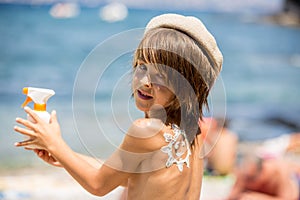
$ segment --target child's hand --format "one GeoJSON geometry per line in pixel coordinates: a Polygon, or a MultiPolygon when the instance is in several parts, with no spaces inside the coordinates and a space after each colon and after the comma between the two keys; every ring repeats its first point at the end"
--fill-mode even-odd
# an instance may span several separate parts
{"type": "Polygon", "coordinates": [[[62,166],[50,153],[45,150],[34,149],[34,151],[37,155],[39,157],[46,162],[51,165],[58,167],[62,167],[62,166]]]}
{"type": "Polygon", "coordinates": [[[16,121],[18,123],[25,126],[25,128],[24,128],[17,126],[14,127],[14,130],[22,134],[30,137],[30,139],[25,141],[15,143],[15,146],[19,147],[23,146],[25,147],[29,145],[36,145],[49,152],[51,152],[51,149],[55,148],[58,143],[62,140],[60,131],[60,127],[57,120],[56,113],[55,111],[52,111],[51,115],[50,122],[49,124],[45,122],[35,113],[28,107],[24,109],[35,122],[35,123],[31,122],[31,121],[20,118],[17,118],[16,121]]]}

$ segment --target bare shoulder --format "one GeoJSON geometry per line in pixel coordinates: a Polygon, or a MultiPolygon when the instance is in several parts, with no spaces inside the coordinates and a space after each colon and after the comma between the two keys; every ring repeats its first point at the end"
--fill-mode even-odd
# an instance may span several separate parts
{"type": "Polygon", "coordinates": [[[163,145],[164,145],[164,141],[162,135],[166,128],[165,124],[160,120],[156,119],[139,119],[135,121],[134,121],[128,130],[128,131],[123,141],[122,145],[122,149],[127,150],[133,152],[147,152],[154,151],[158,149],[163,145]]]}
{"type": "Polygon", "coordinates": [[[156,135],[165,128],[165,126],[162,122],[161,120],[155,119],[149,118],[151,119],[144,118],[143,119],[139,119],[133,122],[130,128],[129,129],[127,134],[134,137],[143,138],[150,138],[156,135]]]}
{"type": "Polygon", "coordinates": [[[126,134],[120,146],[110,157],[105,163],[112,168],[127,172],[134,173],[139,173],[144,171],[146,164],[148,165],[153,157],[157,152],[164,144],[162,133],[164,129],[165,125],[161,121],[153,119],[141,119],[134,121],[126,134]]]}

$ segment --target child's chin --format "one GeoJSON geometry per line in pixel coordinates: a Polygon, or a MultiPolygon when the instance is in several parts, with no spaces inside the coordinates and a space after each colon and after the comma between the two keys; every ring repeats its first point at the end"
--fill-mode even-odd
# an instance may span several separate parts
{"type": "Polygon", "coordinates": [[[151,108],[147,106],[143,106],[136,102],[136,105],[137,109],[143,112],[148,112],[150,109],[151,108]]]}

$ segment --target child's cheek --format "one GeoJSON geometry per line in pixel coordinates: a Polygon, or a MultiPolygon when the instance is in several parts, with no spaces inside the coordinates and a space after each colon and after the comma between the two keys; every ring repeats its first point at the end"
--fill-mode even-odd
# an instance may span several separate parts
{"type": "Polygon", "coordinates": [[[139,81],[140,82],[138,78],[138,77],[135,76],[133,79],[132,87],[133,91],[139,88],[139,83],[140,85],[139,81]]]}

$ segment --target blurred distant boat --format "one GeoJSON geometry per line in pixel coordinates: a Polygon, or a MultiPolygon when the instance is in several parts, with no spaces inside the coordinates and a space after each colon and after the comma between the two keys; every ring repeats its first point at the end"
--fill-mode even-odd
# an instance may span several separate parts
{"type": "Polygon", "coordinates": [[[115,3],[111,3],[105,6],[100,9],[99,14],[100,18],[105,21],[110,22],[122,21],[123,20],[127,17],[128,13],[128,9],[127,8],[124,4],[120,3],[113,2],[115,3]]]}
{"type": "Polygon", "coordinates": [[[77,16],[80,12],[80,8],[78,4],[74,3],[57,3],[52,6],[49,12],[52,17],[57,18],[72,18],[77,16]]]}

